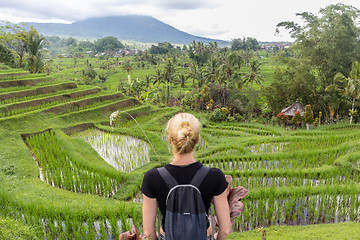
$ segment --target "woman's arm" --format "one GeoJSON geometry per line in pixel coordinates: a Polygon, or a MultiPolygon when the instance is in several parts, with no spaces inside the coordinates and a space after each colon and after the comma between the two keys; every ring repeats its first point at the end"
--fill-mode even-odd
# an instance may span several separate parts
{"type": "Polygon", "coordinates": [[[223,193],[217,196],[214,196],[214,202],[215,210],[218,222],[219,230],[216,239],[219,240],[225,240],[230,233],[232,228],[232,225],[230,219],[230,215],[229,206],[227,198],[228,193],[226,189],[223,193]]]}
{"type": "Polygon", "coordinates": [[[155,223],[156,222],[157,204],[157,202],[155,198],[150,198],[143,194],[143,207],[142,211],[143,215],[143,227],[144,233],[149,240],[155,240],[157,239],[155,223]]]}

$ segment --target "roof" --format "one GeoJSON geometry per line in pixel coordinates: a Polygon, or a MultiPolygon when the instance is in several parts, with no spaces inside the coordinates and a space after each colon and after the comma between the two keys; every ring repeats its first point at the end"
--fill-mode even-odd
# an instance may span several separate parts
{"type": "Polygon", "coordinates": [[[288,107],[283,109],[281,112],[285,114],[283,115],[290,116],[294,116],[297,111],[300,111],[301,116],[303,116],[303,115],[305,111],[305,107],[298,102],[298,98],[295,103],[288,107]]]}

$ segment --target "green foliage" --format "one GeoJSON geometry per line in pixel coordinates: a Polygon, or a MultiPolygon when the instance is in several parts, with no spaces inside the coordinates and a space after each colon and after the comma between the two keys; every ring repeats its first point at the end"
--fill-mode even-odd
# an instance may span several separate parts
{"type": "Polygon", "coordinates": [[[311,66],[306,64],[300,60],[294,59],[281,58],[285,66],[276,68],[274,74],[274,81],[264,89],[264,93],[267,102],[270,108],[273,112],[280,112],[284,108],[294,103],[298,99],[302,102],[307,103],[311,103],[315,111],[318,112],[324,108],[320,93],[321,93],[318,87],[316,76],[312,74],[311,66]]]}
{"type": "Polygon", "coordinates": [[[203,42],[199,42],[193,41],[193,42],[189,47],[188,52],[189,58],[193,60],[198,66],[202,66],[203,64],[207,62],[210,57],[211,51],[210,53],[209,45],[205,46],[203,42]]]}
{"type": "Polygon", "coordinates": [[[318,73],[321,86],[324,90],[331,83],[336,73],[341,72],[346,75],[350,72],[351,62],[359,58],[360,47],[358,43],[359,31],[356,23],[359,18],[358,10],[354,7],[338,3],[340,4],[330,5],[320,10],[318,16],[308,12],[304,12],[296,15],[301,17],[304,22],[303,26],[292,22],[280,22],[277,27],[286,27],[295,39],[295,47],[297,55],[308,61],[310,65],[314,67],[318,73]]]}
{"type": "Polygon", "coordinates": [[[121,49],[125,47],[124,46],[117,38],[110,36],[109,37],[105,37],[97,40],[94,42],[94,50],[98,52],[113,52],[121,49]]]}
{"type": "Polygon", "coordinates": [[[310,104],[305,106],[304,119],[304,123],[309,125],[313,123],[314,121],[313,114],[311,109],[311,105],[310,104]]]}
{"type": "Polygon", "coordinates": [[[0,29],[0,41],[4,46],[13,51],[14,51],[19,58],[19,62],[17,66],[22,67],[23,59],[27,51],[29,42],[28,33],[22,26],[8,22],[5,22],[5,25],[1,26],[0,29]]]}
{"type": "Polygon", "coordinates": [[[284,125],[288,120],[288,118],[284,113],[280,112],[276,117],[276,118],[280,125],[284,125]]]}
{"type": "Polygon", "coordinates": [[[41,50],[43,46],[44,38],[40,36],[36,29],[31,28],[31,30],[29,30],[28,37],[29,38],[28,42],[29,56],[27,60],[28,65],[30,72],[34,74],[43,71],[44,64],[43,61],[43,55],[41,50]]]}
{"type": "Polygon", "coordinates": [[[173,45],[167,42],[163,43],[158,43],[158,46],[153,45],[149,48],[148,52],[151,54],[165,54],[173,50],[174,49],[173,45]]]}
{"type": "Polygon", "coordinates": [[[259,43],[255,38],[249,37],[245,38],[245,36],[243,39],[239,38],[235,39],[232,40],[231,45],[231,49],[232,51],[245,50],[256,50],[260,49],[260,47],[259,43]]]}
{"type": "Polygon", "coordinates": [[[300,111],[297,111],[294,115],[292,119],[291,118],[292,123],[296,125],[300,125],[304,120],[300,113],[300,111]]]}
{"type": "Polygon", "coordinates": [[[2,44],[0,44],[0,62],[4,63],[12,67],[14,67],[15,66],[15,62],[14,57],[10,50],[7,48],[2,44]]]}
{"type": "Polygon", "coordinates": [[[210,120],[214,121],[215,122],[219,122],[227,120],[230,121],[230,122],[236,120],[233,117],[229,116],[230,110],[224,107],[219,107],[214,110],[210,116],[210,120]]]}

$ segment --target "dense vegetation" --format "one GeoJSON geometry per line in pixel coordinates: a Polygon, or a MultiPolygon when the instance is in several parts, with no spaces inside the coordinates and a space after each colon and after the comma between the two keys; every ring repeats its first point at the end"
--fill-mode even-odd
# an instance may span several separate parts
{"type": "Polygon", "coordinates": [[[75,239],[115,238],[132,224],[141,229],[141,201],[139,190],[144,172],[169,161],[170,151],[164,131],[166,121],[178,111],[192,111],[202,121],[201,140],[196,150],[197,158],[203,164],[220,168],[234,179],[232,185],[241,185],[251,191],[244,200],[245,210],[234,222],[233,231],[250,231],[245,233],[233,233],[230,239],[266,235],[270,239],[313,238],[317,234],[330,231],[328,225],[316,227],[303,227],[306,233],[300,236],[294,228],[270,227],[276,225],[305,225],[350,222],[334,226],[347,229],[342,234],[333,233],[336,239],[355,239],[359,232],[360,195],[359,178],[359,127],[356,123],[359,92],[359,30],[355,23],[358,19],[358,9],[339,4],[322,9],[318,15],[303,12],[304,27],[287,21],[279,24],[292,32],[296,42],[290,47],[279,45],[262,45],[253,38],[233,39],[231,46],[221,47],[215,43],[206,44],[199,42],[180,46],[165,42],[150,46],[148,50],[132,49],[111,36],[92,42],[41,36],[33,27],[27,30],[15,25],[9,25],[1,33],[0,95],[0,201],[1,231],[18,226],[20,230],[10,238],[22,238],[75,239]],[[292,119],[277,113],[297,100],[307,106],[303,117],[298,112],[292,119]],[[307,125],[309,131],[302,129],[292,130],[284,128],[288,123],[294,126],[307,125]],[[115,122],[109,123],[109,116],[118,109],[119,114],[115,122]],[[52,45],[61,50],[46,52],[46,46],[52,45]],[[129,114],[136,118],[142,129],[132,119],[129,114]],[[330,38],[335,32],[338,37],[330,38]]]}

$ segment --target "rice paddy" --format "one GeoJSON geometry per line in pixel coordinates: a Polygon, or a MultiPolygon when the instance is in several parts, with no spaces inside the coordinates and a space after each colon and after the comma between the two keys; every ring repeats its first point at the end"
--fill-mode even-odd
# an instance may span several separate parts
{"type": "MultiPolygon", "coordinates": [[[[112,102],[101,101],[96,99],[75,107],[52,113],[46,113],[38,109],[48,109],[47,105],[25,109],[21,108],[15,112],[1,116],[0,123],[0,208],[0,215],[34,226],[40,239],[117,239],[119,234],[133,225],[142,230],[140,186],[144,173],[152,168],[162,166],[171,160],[171,152],[165,131],[166,123],[176,112],[183,111],[178,108],[161,108],[150,105],[127,104],[114,106],[112,102]],[[137,119],[144,131],[146,138],[135,122],[123,113],[113,127],[108,125],[111,112],[124,109],[137,119]],[[147,141],[147,136],[156,151],[156,156],[147,141]]],[[[360,125],[340,124],[321,126],[308,131],[301,129],[288,131],[279,126],[232,122],[219,124],[211,122],[208,113],[195,113],[203,124],[200,141],[196,149],[196,159],[207,166],[220,168],[225,174],[233,176],[232,187],[240,185],[251,191],[243,200],[245,210],[233,222],[233,231],[246,231],[262,227],[288,225],[308,225],[325,223],[360,222],[360,154],[359,149],[360,125]]],[[[1,88],[0,93],[10,94],[23,90],[33,90],[40,86],[48,86],[54,83],[42,82],[34,86],[1,88]]],[[[2,105],[49,97],[58,93],[35,96],[3,101],[2,105]]],[[[121,98],[113,100],[120,103],[125,99],[121,98]]],[[[91,95],[84,95],[83,99],[90,99],[91,95]]],[[[70,93],[61,89],[60,94],[70,93]]],[[[99,92],[99,97],[106,96],[99,92]]]]}
{"type": "Polygon", "coordinates": [[[105,161],[116,169],[122,171],[130,172],[139,167],[149,162],[150,160],[149,148],[148,144],[141,140],[128,136],[124,136],[105,132],[95,129],[91,129],[75,135],[75,136],[83,139],[91,145],[105,161]]]}

